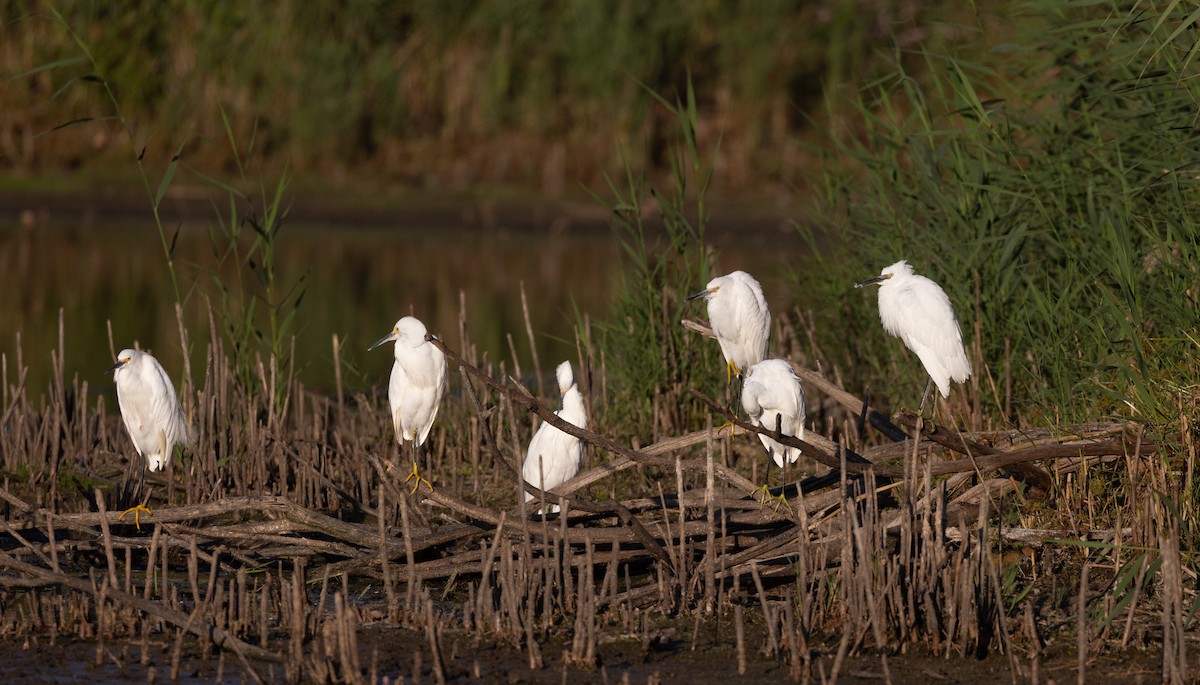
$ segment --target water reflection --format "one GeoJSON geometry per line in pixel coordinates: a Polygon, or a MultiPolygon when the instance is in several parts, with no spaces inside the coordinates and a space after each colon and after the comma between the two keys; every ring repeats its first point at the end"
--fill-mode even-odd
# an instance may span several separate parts
{"type": "MultiPolygon", "coordinates": [[[[471,227],[354,228],[326,226],[287,226],[276,250],[280,284],[287,286],[303,275],[308,287],[297,317],[296,356],[300,379],[317,390],[330,390],[334,383],[332,336],[337,333],[342,345],[344,383],[348,391],[384,383],[391,363],[390,354],[365,350],[401,316],[412,312],[454,347],[461,348],[459,313],[465,307],[468,337],[481,353],[512,365],[513,350],[527,374],[531,359],[521,304],[522,282],[542,366],[550,370],[558,360],[575,357],[574,326],[578,316],[606,317],[619,281],[620,247],[611,229],[549,235],[539,231],[507,232],[471,227]]],[[[59,311],[63,312],[61,333],[67,381],[77,374],[95,387],[109,384],[101,372],[112,363],[108,324],[116,350],[136,342],[156,353],[174,379],[182,376],[182,353],[172,291],[158,234],[141,220],[137,228],[93,222],[79,226],[0,226],[0,268],[6,285],[0,308],[5,334],[0,339],[0,352],[15,360],[19,347],[30,370],[27,386],[37,397],[52,378],[51,353],[60,344],[59,311]]],[[[206,227],[184,226],[176,250],[180,283],[187,296],[182,318],[192,342],[193,373],[200,375],[203,349],[210,336],[208,304],[220,311],[217,277],[230,281],[233,271],[214,274],[217,261],[206,227]]],[[[773,308],[782,305],[786,253],[727,239],[720,260],[722,269],[744,268],[760,273],[773,308]]],[[[15,383],[15,364],[10,360],[7,383],[15,383]]]]}

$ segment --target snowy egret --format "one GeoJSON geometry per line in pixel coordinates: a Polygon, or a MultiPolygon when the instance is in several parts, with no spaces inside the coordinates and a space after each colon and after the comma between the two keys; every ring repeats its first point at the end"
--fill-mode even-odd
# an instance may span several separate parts
{"type": "MultiPolygon", "coordinates": [[[[742,394],[742,406],[754,425],[770,430],[778,430],[783,435],[804,439],[805,401],[801,384],[790,363],[782,359],[767,359],[750,367],[745,376],[742,394]]],[[[782,469],[785,463],[795,463],[802,451],[798,448],[784,445],[767,435],[760,433],[758,437],[775,463],[782,469]]],[[[769,489],[769,466],[768,462],[766,484],[761,488],[764,492],[764,502],[769,489]]],[[[786,500],[781,493],[780,500],[786,505],[786,500]]]]}
{"type": "Polygon", "coordinates": [[[907,347],[919,357],[930,378],[922,397],[921,408],[922,412],[932,384],[936,384],[943,397],[948,397],[951,380],[962,383],[971,376],[972,371],[962,340],[961,330],[949,298],[939,285],[926,277],[914,274],[913,269],[904,259],[883,269],[880,275],[854,284],[859,288],[871,284],[880,285],[878,301],[880,320],[888,333],[901,339],[907,347]]]}
{"type": "MultiPolygon", "coordinates": [[[[191,430],[170,380],[160,363],[152,355],[133,349],[125,349],[119,353],[115,364],[108,369],[114,376],[119,406],[125,427],[138,453],[146,459],[146,468],[151,471],[161,471],[169,460],[175,445],[188,445],[191,439],[191,430]]],[[[132,510],[136,526],[140,527],[140,513],[151,514],[144,501],[121,514],[121,519],[132,510]]]]}
{"type": "MultiPolygon", "coordinates": [[[[790,363],[782,359],[768,359],[753,365],[745,375],[745,386],[742,393],[742,406],[754,424],[773,431],[778,426],[783,435],[804,439],[805,401],[801,384],[790,363]]],[[[795,463],[801,452],[799,448],[786,446],[763,434],[759,434],[759,439],[776,464],[782,468],[786,459],[788,463],[795,463]]]]}
{"type": "Polygon", "coordinates": [[[432,488],[431,484],[418,473],[417,453],[427,437],[436,416],[446,386],[447,366],[444,353],[426,339],[427,330],[424,324],[414,317],[406,316],[397,321],[391,332],[373,344],[368,351],[395,340],[394,352],[395,362],[392,368],[388,393],[392,419],[397,441],[402,445],[410,440],[413,444],[413,469],[405,481],[416,479],[413,492],[424,482],[432,488]]]}
{"type": "MultiPolygon", "coordinates": [[[[579,470],[582,453],[582,445],[580,439],[544,422],[531,439],[522,470],[522,476],[525,481],[544,491],[558,486],[575,476],[579,470]]],[[[565,360],[555,370],[562,401],[562,409],[555,413],[565,421],[580,428],[586,428],[587,418],[582,396],[574,380],[571,365],[565,360]]],[[[559,505],[551,505],[548,512],[554,513],[559,511],[559,505]]],[[[525,493],[525,501],[533,500],[534,496],[530,493],[525,493]]]]}
{"type": "Polygon", "coordinates": [[[703,290],[687,298],[689,301],[702,297],[706,300],[710,325],[727,362],[727,384],[735,374],[740,378],[746,369],[765,358],[767,353],[771,318],[760,283],[744,271],[735,271],[729,274],[712,279],[703,290]]]}

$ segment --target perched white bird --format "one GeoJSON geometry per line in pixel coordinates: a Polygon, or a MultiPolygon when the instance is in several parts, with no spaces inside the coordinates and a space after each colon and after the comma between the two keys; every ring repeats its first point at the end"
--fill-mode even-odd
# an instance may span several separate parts
{"type": "Polygon", "coordinates": [[[373,344],[368,351],[395,340],[394,352],[395,362],[392,368],[389,387],[389,401],[392,419],[397,440],[402,446],[406,442],[413,442],[413,470],[406,480],[417,479],[416,489],[422,481],[429,483],[417,471],[417,452],[426,439],[437,414],[446,385],[447,365],[444,353],[426,339],[427,330],[424,324],[414,317],[406,316],[397,321],[391,332],[373,344]]]}
{"type": "MultiPolygon", "coordinates": [[[[575,476],[579,470],[582,453],[582,445],[580,439],[544,422],[531,439],[522,470],[522,475],[525,481],[544,491],[558,486],[575,476]]],[[[566,422],[581,428],[586,428],[587,418],[582,396],[574,380],[571,365],[565,360],[555,370],[562,401],[562,409],[554,413],[566,422]]],[[[549,507],[551,514],[560,510],[557,504],[549,507]]],[[[527,492],[525,496],[526,501],[534,499],[534,495],[527,492]]]]}
{"type": "Polygon", "coordinates": [[[741,377],[746,370],[766,357],[770,331],[770,314],[760,285],[752,276],[742,271],[735,271],[729,274],[712,279],[703,290],[686,299],[691,300],[702,297],[706,300],[710,326],[720,345],[723,355],[727,362],[727,384],[735,374],[741,377]]]}
{"type": "Polygon", "coordinates": [[[169,377],[156,359],[149,354],[131,348],[120,351],[116,363],[108,370],[113,372],[122,419],[138,453],[146,458],[148,471],[161,471],[169,460],[175,445],[187,445],[190,441],[191,431],[169,377]]]}
{"type": "MultiPolygon", "coordinates": [[[[133,349],[125,349],[118,354],[117,361],[108,370],[114,374],[119,406],[124,424],[137,452],[147,460],[146,468],[151,471],[161,471],[170,459],[175,445],[187,446],[191,441],[192,433],[169,377],[156,359],[149,354],[133,349]]],[[[152,513],[145,505],[149,498],[148,493],[141,502],[123,512],[118,520],[133,511],[135,524],[140,530],[140,515],[152,513]]],[[[139,471],[138,492],[144,478],[144,471],[139,471]]],[[[125,496],[138,497],[127,491],[125,496]]]]}
{"type": "MultiPolygon", "coordinates": [[[[773,431],[778,427],[783,435],[804,439],[805,401],[801,384],[790,363],[781,359],[768,359],[753,365],[745,375],[742,393],[742,406],[754,424],[773,431]]],[[[767,435],[759,434],[759,439],[777,465],[782,468],[786,459],[788,463],[794,463],[802,452],[799,448],[783,445],[767,435]]]]}
{"type": "MultiPolygon", "coordinates": [[[[943,397],[948,397],[951,380],[962,383],[971,376],[972,370],[963,344],[961,330],[950,300],[940,286],[926,277],[914,274],[911,266],[902,260],[884,268],[879,276],[855,284],[857,288],[872,284],[880,285],[878,302],[880,318],[883,326],[888,333],[901,339],[907,347],[919,357],[931,379],[931,383],[936,384],[943,397]]],[[[922,399],[922,411],[929,391],[928,384],[922,399]]]]}

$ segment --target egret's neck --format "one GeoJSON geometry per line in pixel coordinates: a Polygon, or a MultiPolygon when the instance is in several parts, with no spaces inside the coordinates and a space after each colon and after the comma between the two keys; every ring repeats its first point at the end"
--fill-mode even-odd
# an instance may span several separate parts
{"type": "Polygon", "coordinates": [[[571,423],[580,427],[585,427],[586,419],[586,412],[582,396],[577,386],[574,385],[562,395],[563,407],[561,414],[563,418],[571,423]]]}

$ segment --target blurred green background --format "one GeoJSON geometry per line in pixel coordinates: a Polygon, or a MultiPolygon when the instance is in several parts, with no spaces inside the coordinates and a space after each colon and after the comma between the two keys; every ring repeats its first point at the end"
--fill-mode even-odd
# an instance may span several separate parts
{"type": "Polygon", "coordinates": [[[692,77],[699,102],[698,140],[702,149],[722,148],[715,186],[724,194],[788,189],[813,159],[798,139],[821,139],[828,110],[881,67],[890,51],[965,34],[954,25],[975,15],[971,7],[946,1],[876,0],[696,2],[553,2],[517,0],[426,2],[313,2],[227,3],[186,0],[51,3],[28,0],[4,0],[0,58],[8,75],[29,74],[3,85],[0,127],[4,171],[24,176],[66,171],[111,177],[127,174],[130,144],[116,125],[87,125],[47,133],[70,120],[113,116],[95,81],[68,82],[100,74],[111,85],[136,139],[134,146],[152,160],[169,158],[182,142],[187,166],[208,174],[234,175],[234,164],[224,143],[223,114],[240,142],[254,138],[256,151],[272,164],[286,163],[300,178],[313,174],[318,188],[349,187],[356,193],[365,177],[376,180],[370,191],[389,187],[446,189],[504,186],[541,193],[574,195],[622,169],[617,143],[624,142],[637,167],[661,172],[672,120],[647,92],[674,97],[692,77]],[[80,48],[50,11],[55,9],[94,57],[97,68],[81,61],[80,48]]]}
{"type": "Polygon", "coordinates": [[[954,3],[852,2],[337,2],[212,3],[176,0],[121,3],[0,1],[0,60],[8,77],[0,83],[0,263],[13,286],[0,311],[9,328],[0,350],[15,357],[19,331],[32,388],[45,387],[51,372],[47,352],[57,346],[61,308],[67,366],[88,377],[108,364],[108,320],[117,350],[135,340],[159,353],[175,375],[182,359],[172,282],[181,283],[184,323],[193,339],[205,339],[211,302],[221,320],[220,298],[237,272],[225,255],[232,202],[240,220],[265,213],[275,184],[286,175],[286,228],[277,245],[280,283],[303,283],[304,295],[294,327],[301,378],[326,391],[333,385],[332,334],[341,339],[351,388],[386,378],[389,355],[362,353],[400,315],[411,311],[453,341],[461,312],[469,318],[468,338],[492,359],[529,366],[531,357],[519,299],[522,281],[544,367],[575,352],[574,327],[586,317],[607,318],[623,265],[606,215],[612,198],[605,178],[622,178],[628,165],[651,184],[668,183],[677,120],[656,96],[672,101],[692,82],[698,101],[694,135],[700,155],[712,159],[715,227],[706,237],[724,271],[742,267],[757,273],[781,310],[792,302],[789,249],[804,249],[791,225],[797,190],[819,160],[805,139],[822,139],[824,123],[853,100],[851,84],[882,65],[898,29],[912,46],[939,29],[926,15],[954,3]],[[173,277],[164,267],[164,242],[173,246],[173,277]]]}
{"type": "MultiPolygon", "coordinates": [[[[629,304],[631,266],[608,224],[625,185],[653,190],[639,206],[651,224],[676,212],[698,227],[673,292],[706,271],[745,268],[763,280],[773,311],[807,322],[805,360],[889,404],[914,404],[924,380],[915,359],[879,329],[874,298],[847,286],[902,257],[942,284],[955,302],[977,371],[968,402],[975,425],[1122,415],[1168,424],[1196,406],[1197,181],[1200,164],[1200,81],[1195,79],[1199,9],[1182,2],[1037,0],[978,3],[902,0],[755,2],[345,2],[206,3],[171,0],[160,2],[2,2],[0,125],[4,355],[17,354],[16,332],[36,367],[29,382],[49,378],[46,351],[57,345],[60,307],[68,358],[90,373],[108,361],[106,319],[111,318],[116,348],[133,339],[158,350],[180,347],[173,311],[177,290],[193,339],[207,338],[208,304],[239,294],[224,316],[270,338],[257,350],[279,349],[279,336],[296,334],[302,379],[328,389],[333,332],[347,341],[352,381],[362,387],[380,383],[391,360],[358,352],[410,309],[451,341],[465,310],[472,340],[493,359],[530,360],[520,304],[523,280],[544,368],[573,353],[575,328],[588,317],[609,323],[608,351],[634,368],[651,368],[661,349],[621,349],[619,312],[667,318],[629,304]]],[[[633,247],[664,256],[654,231],[633,247]]]]}

